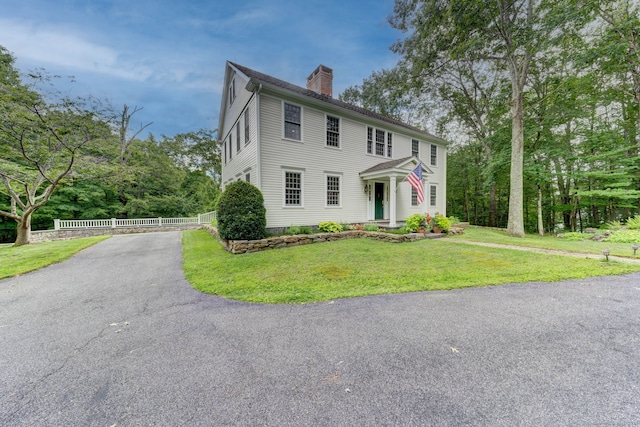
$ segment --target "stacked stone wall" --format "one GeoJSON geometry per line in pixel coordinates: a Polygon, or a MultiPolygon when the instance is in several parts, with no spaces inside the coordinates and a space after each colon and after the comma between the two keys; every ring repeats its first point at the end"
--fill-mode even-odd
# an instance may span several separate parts
{"type": "Polygon", "coordinates": [[[402,234],[393,234],[381,232],[373,232],[357,230],[352,230],[335,233],[318,233],[306,235],[295,235],[277,236],[259,240],[229,240],[231,241],[220,240],[216,227],[205,225],[202,228],[218,239],[228,252],[235,254],[250,253],[265,250],[296,246],[329,241],[332,241],[357,238],[366,238],[395,243],[408,242],[430,238],[444,237],[443,234],[420,233],[402,234]]]}
{"type": "Polygon", "coordinates": [[[65,230],[54,230],[32,231],[30,240],[32,243],[59,240],[63,240],[96,236],[107,235],[133,234],[138,233],[160,232],[177,231],[199,229],[202,225],[193,224],[195,225],[173,226],[151,227],[95,228],[87,229],[65,230]]]}

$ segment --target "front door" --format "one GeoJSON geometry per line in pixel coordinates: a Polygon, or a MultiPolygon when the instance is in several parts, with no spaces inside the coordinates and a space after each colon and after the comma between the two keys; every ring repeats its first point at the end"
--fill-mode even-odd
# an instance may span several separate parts
{"type": "Polygon", "coordinates": [[[384,183],[380,183],[376,182],[374,186],[375,202],[375,219],[384,219],[384,183]]]}

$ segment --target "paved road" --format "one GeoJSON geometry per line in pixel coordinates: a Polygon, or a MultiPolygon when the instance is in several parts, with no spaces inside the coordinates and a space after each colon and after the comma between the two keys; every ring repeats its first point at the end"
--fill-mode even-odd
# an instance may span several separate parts
{"type": "Polygon", "coordinates": [[[309,305],[283,306],[240,303],[202,294],[189,287],[180,269],[180,233],[116,236],[86,250],[66,262],[21,277],[0,281],[0,426],[194,426],[257,425],[276,426],[481,425],[485,426],[542,425],[640,425],[640,274],[549,284],[542,283],[349,299],[309,305]]]}

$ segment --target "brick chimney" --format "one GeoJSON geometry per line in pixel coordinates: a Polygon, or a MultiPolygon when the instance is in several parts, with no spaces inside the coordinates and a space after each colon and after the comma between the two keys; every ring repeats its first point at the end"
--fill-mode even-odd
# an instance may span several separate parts
{"type": "Polygon", "coordinates": [[[319,65],[316,69],[307,79],[307,89],[311,90],[317,93],[332,97],[332,82],[333,78],[332,69],[329,68],[323,65],[319,65]]]}

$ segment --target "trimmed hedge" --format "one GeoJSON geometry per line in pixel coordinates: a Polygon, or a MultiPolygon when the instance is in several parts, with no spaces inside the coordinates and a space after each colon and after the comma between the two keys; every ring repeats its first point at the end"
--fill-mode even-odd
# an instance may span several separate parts
{"type": "Polygon", "coordinates": [[[266,211],[262,194],[258,188],[251,184],[245,181],[236,181],[229,184],[221,195],[218,203],[217,216],[217,227],[221,239],[226,240],[258,240],[266,237],[266,211]]]}

